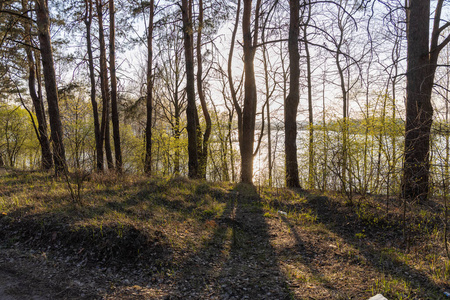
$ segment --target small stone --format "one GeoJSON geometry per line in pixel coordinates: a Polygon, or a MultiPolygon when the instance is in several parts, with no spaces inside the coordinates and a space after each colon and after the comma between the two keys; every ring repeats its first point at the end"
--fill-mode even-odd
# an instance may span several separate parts
{"type": "Polygon", "coordinates": [[[381,294],[378,294],[370,298],[368,299],[370,300],[389,300],[386,298],[381,294]]]}

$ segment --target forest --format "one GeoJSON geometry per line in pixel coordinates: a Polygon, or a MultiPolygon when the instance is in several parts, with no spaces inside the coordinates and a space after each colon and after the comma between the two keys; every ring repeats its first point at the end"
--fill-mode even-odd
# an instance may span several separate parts
{"type": "Polygon", "coordinates": [[[5,0],[0,0],[0,279],[0,298],[33,296],[62,299],[365,299],[380,293],[389,299],[445,299],[450,297],[449,203],[450,167],[450,30],[450,2],[442,0],[5,0]],[[14,281],[25,284],[26,290],[10,284],[14,281]]]}

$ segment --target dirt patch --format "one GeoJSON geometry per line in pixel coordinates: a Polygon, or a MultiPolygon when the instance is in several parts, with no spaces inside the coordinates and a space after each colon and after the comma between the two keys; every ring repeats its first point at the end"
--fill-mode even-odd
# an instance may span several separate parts
{"type": "Polygon", "coordinates": [[[36,300],[51,299],[96,299],[100,298],[100,293],[91,285],[85,285],[78,281],[83,276],[71,277],[74,273],[72,268],[61,268],[61,265],[52,264],[44,255],[37,255],[32,251],[27,252],[10,249],[2,249],[0,252],[1,257],[0,262],[0,299],[32,299],[36,300]]]}

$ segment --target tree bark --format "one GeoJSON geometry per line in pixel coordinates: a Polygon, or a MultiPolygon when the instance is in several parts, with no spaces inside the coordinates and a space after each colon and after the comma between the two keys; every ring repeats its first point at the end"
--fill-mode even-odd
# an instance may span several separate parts
{"type": "Polygon", "coordinates": [[[285,100],[285,108],[284,112],[285,118],[285,141],[286,187],[297,188],[300,187],[298,171],[297,152],[296,140],[297,132],[297,110],[299,102],[299,78],[300,74],[299,63],[299,49],[298,45],[299,31],[299,1],[295,0],[289,0],[290,12],[290,23],[288,47],[289,51],[290,77],[290,86],[289,93],[285,100]]]}
{"type": "Polygon", "coordinates": [[[115,56],[115,11],[114,0],[109,0],[110,28],[110,41],[109,46],[110,54],[110,63],[111,97],[111,115],[113,131],[114,148],[115,158],[115,166],[116,170],[119,174],[122,173],[122,159],[120,137],[120,132],[119,117],[117,101],[117,84],[115,56]]]}
{"type": "Polygon", "coordinates": [[[58,103],[58,94],[51,42],[50,31],[50,18],[46,0],[36,0],[36,20],[40,45],[41,55],[44,77],[45,87],[47,98],[51,132],[51,139],[53,143],[53,157],[55,168],[55,176],[61,175],[65,171],[66,167],[65,149],[63,143],[63,132],[58,103]]]}
{"type": "MultiPolygon", "coordinates": [[[[47,133],[47,125],[44,106],[42,97],[39,97],[36,88],[36,72],[35,63],[31,46],[32,42],[31,37],[31,26],[28,20],[24,20],[24,40],[26,45],[25,48],[29,70],[28,83],[30,95],[32,100],[38,125],[37,131],[38,135],[37,137],[41,146],[42,168],[45,170],[50,170],[53,166],[53,161],[50,143],[47,133]]],[[[24,16],[28,16],[28,1],[22,1],[24,16]]]]}
{"type": "Polygon", "coordinates": [[[180,142],[181,130],[181,126],[180,122],[181,118],[183,104],[183,100],[180,96],[180,92],[179,90],[182,80],[181,72],[180,68],[180,61],[179,52],[175,50],[175,83],[173,95],[174,111],[174,120],[175,120],[173,129],[175,142],[175,146],[174,169],[174,174],[179,176],[180,172],[180,159],[181,147],[180,142]]]}
{"type": "Polygon", "coordinates": [[[252,0],[244,0],[243,19],[243,41],[244,63],[244,106],[242,112],[242,136],[240,142],[241,166],[241,181],[244,183],[252,184],[253,174],[253,151],[255,132],[255,125],[257,101],[257,94],[254,69],[254,59],[258,33],[259,10],[261,1],[257,1],[255,12],[255,21],[254,36],[252,37],[251,23],[252,7],[252,0]]]}
{"type": "Polygon", "coordinates": [[[113,169],[114,167],[110,141],[109,120],[109,107],[110,99],[108,79],[107,65],[106,58],[106,50],[104,33],[103,22],[103,8],[101,0],[96,0],[97,11],[99,27],[100,56],[100,79],[101,83],[102,105],[102,113],[101,126],[100,131],[102,139],[102,145],[104,143],[107,162],[108,169],[113,169]]]}
{"type": "MultiPolygon", "coordinates": [[[[202,58],[201,49],[202,38],[203,20],[203,1],[199,0],[199,14],[198,18],[199,24],[197,35],[197,89],[199,97],[201,104],[202,111],[205,119],[206,125],[204,135],[203,133],[202,145],[200,145],[199,166],[199,176],[204,179],[206,179],[206,172],[208,156],[208,143],[211,132],[212,124],[210,115],[208,111],[202,84],[203,78],[202,58]]],[[[200,128],[196,129],[200,131],[200,128]]]]}
{"type": "MultiPolygon", "coordinates": [[[[272,150],[271,127],[270,99],[273,92],[270,91],[269,81],[268,58],[268,53],[266,45],[264,45],[262,50],[263,52],[264,79],[265,83],[265,101],[267,117],[267,147],[268,169],[268,186],[272,188],[273,182],[272,173],[273,175],[272,150]]],[[[265,28],[263,27],[261,38],[263,45],[265,42],[265,28]]]]}
{"type": "Polygon", "coordinates": [[[188,147],[188,154],[189,158],[188,167],[188,176],[191,178],[199,178],[198,145],[198,130],[197,125],[199,121],[195,100],[195,83],[194,70],[193,47],[192,7],[192,0],[182,0],[182,10],[183,28],[185,61],[186,65],[186,85],[187,107],[186,111],[187,117],[188,147]]]}
{"type": "Polygon", "coordinates": [[[240,12],[241,0],[238,0],[237,4],[237,8],[235,22],[232,34],[228,59],[227,71],[228,75],[228,81],[233,104],[237,113],[238,123],[238,134],[239,144],[241,144],[242,134],[242,111],[237,99],[236,90],[234,86],[232,74],[232,63],[234,48],[235,41],[238,28],[239,18],[240,12]]]}
{"type": "Polygon", "coordinates": [[[103,172],[103,145],[100,130],[99,116],[98,111],[98,104],[96,100],[96,91],[95,84],[96,86],[95,76],[93,55],[91,39],[91,28],[93,16],[93,5],[92,0],[85,0],[86,10],[85,20],[86,30],[86,37],[88,58],[89,70],[89,74],[91,87],[90,92],[90,97],[93,111],[94,125],[94,130],[96,149],[96,168],[97,172],[103,172]]]}
{"type": "Polygon", "coordinates": [[[449,26],[450,22],[446,22],[440,27],[442,8],[445,0],[438,0],[435,10],[433,28],[431,34],[431,41],[429,43],[430,1],[410,0],[407,10],[407,39],[408,43],[407,50],[407,94],[405,136],[405,150],[402,195],[406,201],[416,200],[423,201],[427,199],[429,194],[430,140],[433,112],[431,97],[438,58],[441,51],[450,41],[448,34],[443,41],[438,43],[443,31],[449,26]]]}
{"type": "Polygon", "coordinates": [[[305,52],[306,56],[307,72],[307,78],[308,100],[308,111],[309,127],[308,125],[309,133],[308,156],[309,160],[308,165],[308,185],[311,190],[315,187],[315,162],[314,139],[314,123],[313,114],[312,91],[312,78],[311,61],[311,57],[309,49],[308,36],[307,30],[311,17],[311,1],[309,0],[308,3],[308,13],[307,18],[303,25],[303,29],[305,52]]]}
{"type": "MultiPolygon", "coordinates": [[[[349,168],[348,163],[348,149],[349,145],[348,136],[349,134],[348,103],[349,86],[346,87],[346,83],[345,79],[344,70],[341,65],[340,56],[342,53],[342,48],[344,44],[344,27],[342,23],[343,13],[341,10],[338,14],[338,19],[340,36],[336,44],[336,50],[335,61],[338,72],[340,82],[339,83],[341,89],[342,95],[342,113],[343,117],[342,128],[342,141],[341,162],[340,168],[341,172],[339,177],[341,182],[341,191],[349,196],[351,195],[350,172],[346,172],[349,168]]],[[[346,79],[349,80],[349,77],[346,79]]]]}
{"type": "Polygon", "coordinates": [[[420,0],[410,0],[408,9],[409,15],[407,35],[408,46],[407,47],[407,89],[406,112],[404,173],[402,193],[405,200],[423,200],[427,199],[429,191],[429,172],[430,164],[429,160],[430,134],[432,122],[433,110],[431,103],[431,94],[434,80],[435,68],[430,60],[429,43],[429,27],[430,1],[420,0]]]}
{"type": "Polygon", "coordinates": [[[148,59],[147,64],[147,83],[146,106],[147,117],[146,124],[146,129],[145,133],[146,141],[145,156],[144,171],[147,175],[151,175],[152,165],[152,126],[153,94],[152,62],[153,56],[153,43],[152,45],[153,37],[153,30],[154,8],[154,0],[150,0],[150,7],[149,20],[147,32],[147,55],[148,59]]]}

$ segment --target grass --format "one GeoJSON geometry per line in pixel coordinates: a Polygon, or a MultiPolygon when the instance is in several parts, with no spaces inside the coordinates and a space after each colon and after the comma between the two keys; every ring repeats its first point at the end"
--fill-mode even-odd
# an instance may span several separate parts
{"type": "MultiPolygon", "coordinates": [[[[114,236],[116,241],[126,238],[125,234],[135,230],[143,234],[148,241],[157,238],[169,244],[171,248],[182,251],[198,247],[199,243],[195,235],[199,230],[204,237],[210,235],[212,228],[210,219],[220,217],[225,206],[220,197],[229,186],[217,184],[213,186],[202,184],[198,185],[183,178],[150,180],[143,178],[128,176],[122,181],[107,179],[97,176],[84,183],[82,193],[83,207],[77,207],[72,203],[64,182],[49,178],[43,174],[13,174],[2,178],[0,194],[0,211],[2,215],[2,224],[14,228],[22,227],[19,222],[27,223],[34,231],[40,228],[43,236],[47,235],[49,231],[55,230],[62,231],[60,238],[69,240],[71,236],[79,234],[85,241],[101,243],[101,239],[114,236]]],[[[52,239],[51,235],[32,242],[32,246],[40,246],[52,239]]],[[[32,234],[31,230],[22,234],[25,240],[32,234]]],[[[135,245],[141,251],[141,245],[135,245]]]]}
{"type": "MultiPolygon", "coordinates": [[[[390,211],[386,213],[383,199],[373,197],[358,201],[359,205],[350,206],[338,195],[323,196],[319,194],[281,189],[260,188],[259,192],[249,185],[222,183],[210,183],[182,178],[149,178],[129,175],[124,177],[93,175],[84,183],[81,191],[83,206],[75,205],[70,198],[66,183],[40,173],[11,172],[0,178],[0,248],[22,247],[36,249],[54,256],[64,256],[74,263],[93,268],[100,266],[110,267],[135,266],[152,278],[161,278],[169,292],[178,288],[172,279],[190,281],[189,272],[200,270],[205,282],[237,281],[236,288],[249,285],[249,289],[261,290],[263,286],[277,285],[293,298],[364,299],[380,292],[389,299],[444,299],[443,292],[449,290],[450,264],[444,253],[440,202],[435,199],[433,205],[414,208],[409,212],[410,236],[409,248],[402,242],[401,207],[392,201],[390,211]],[[257,280],[269,268],[273,274],[257,280]],[[283,279],[263,279],[278,276],[283,279]]],[[[191,289],[207,290],[202,282],[191,283],[191,289]]],[[[221,282],[217,290],[224,293],[228,291],[221,282]]]]}

